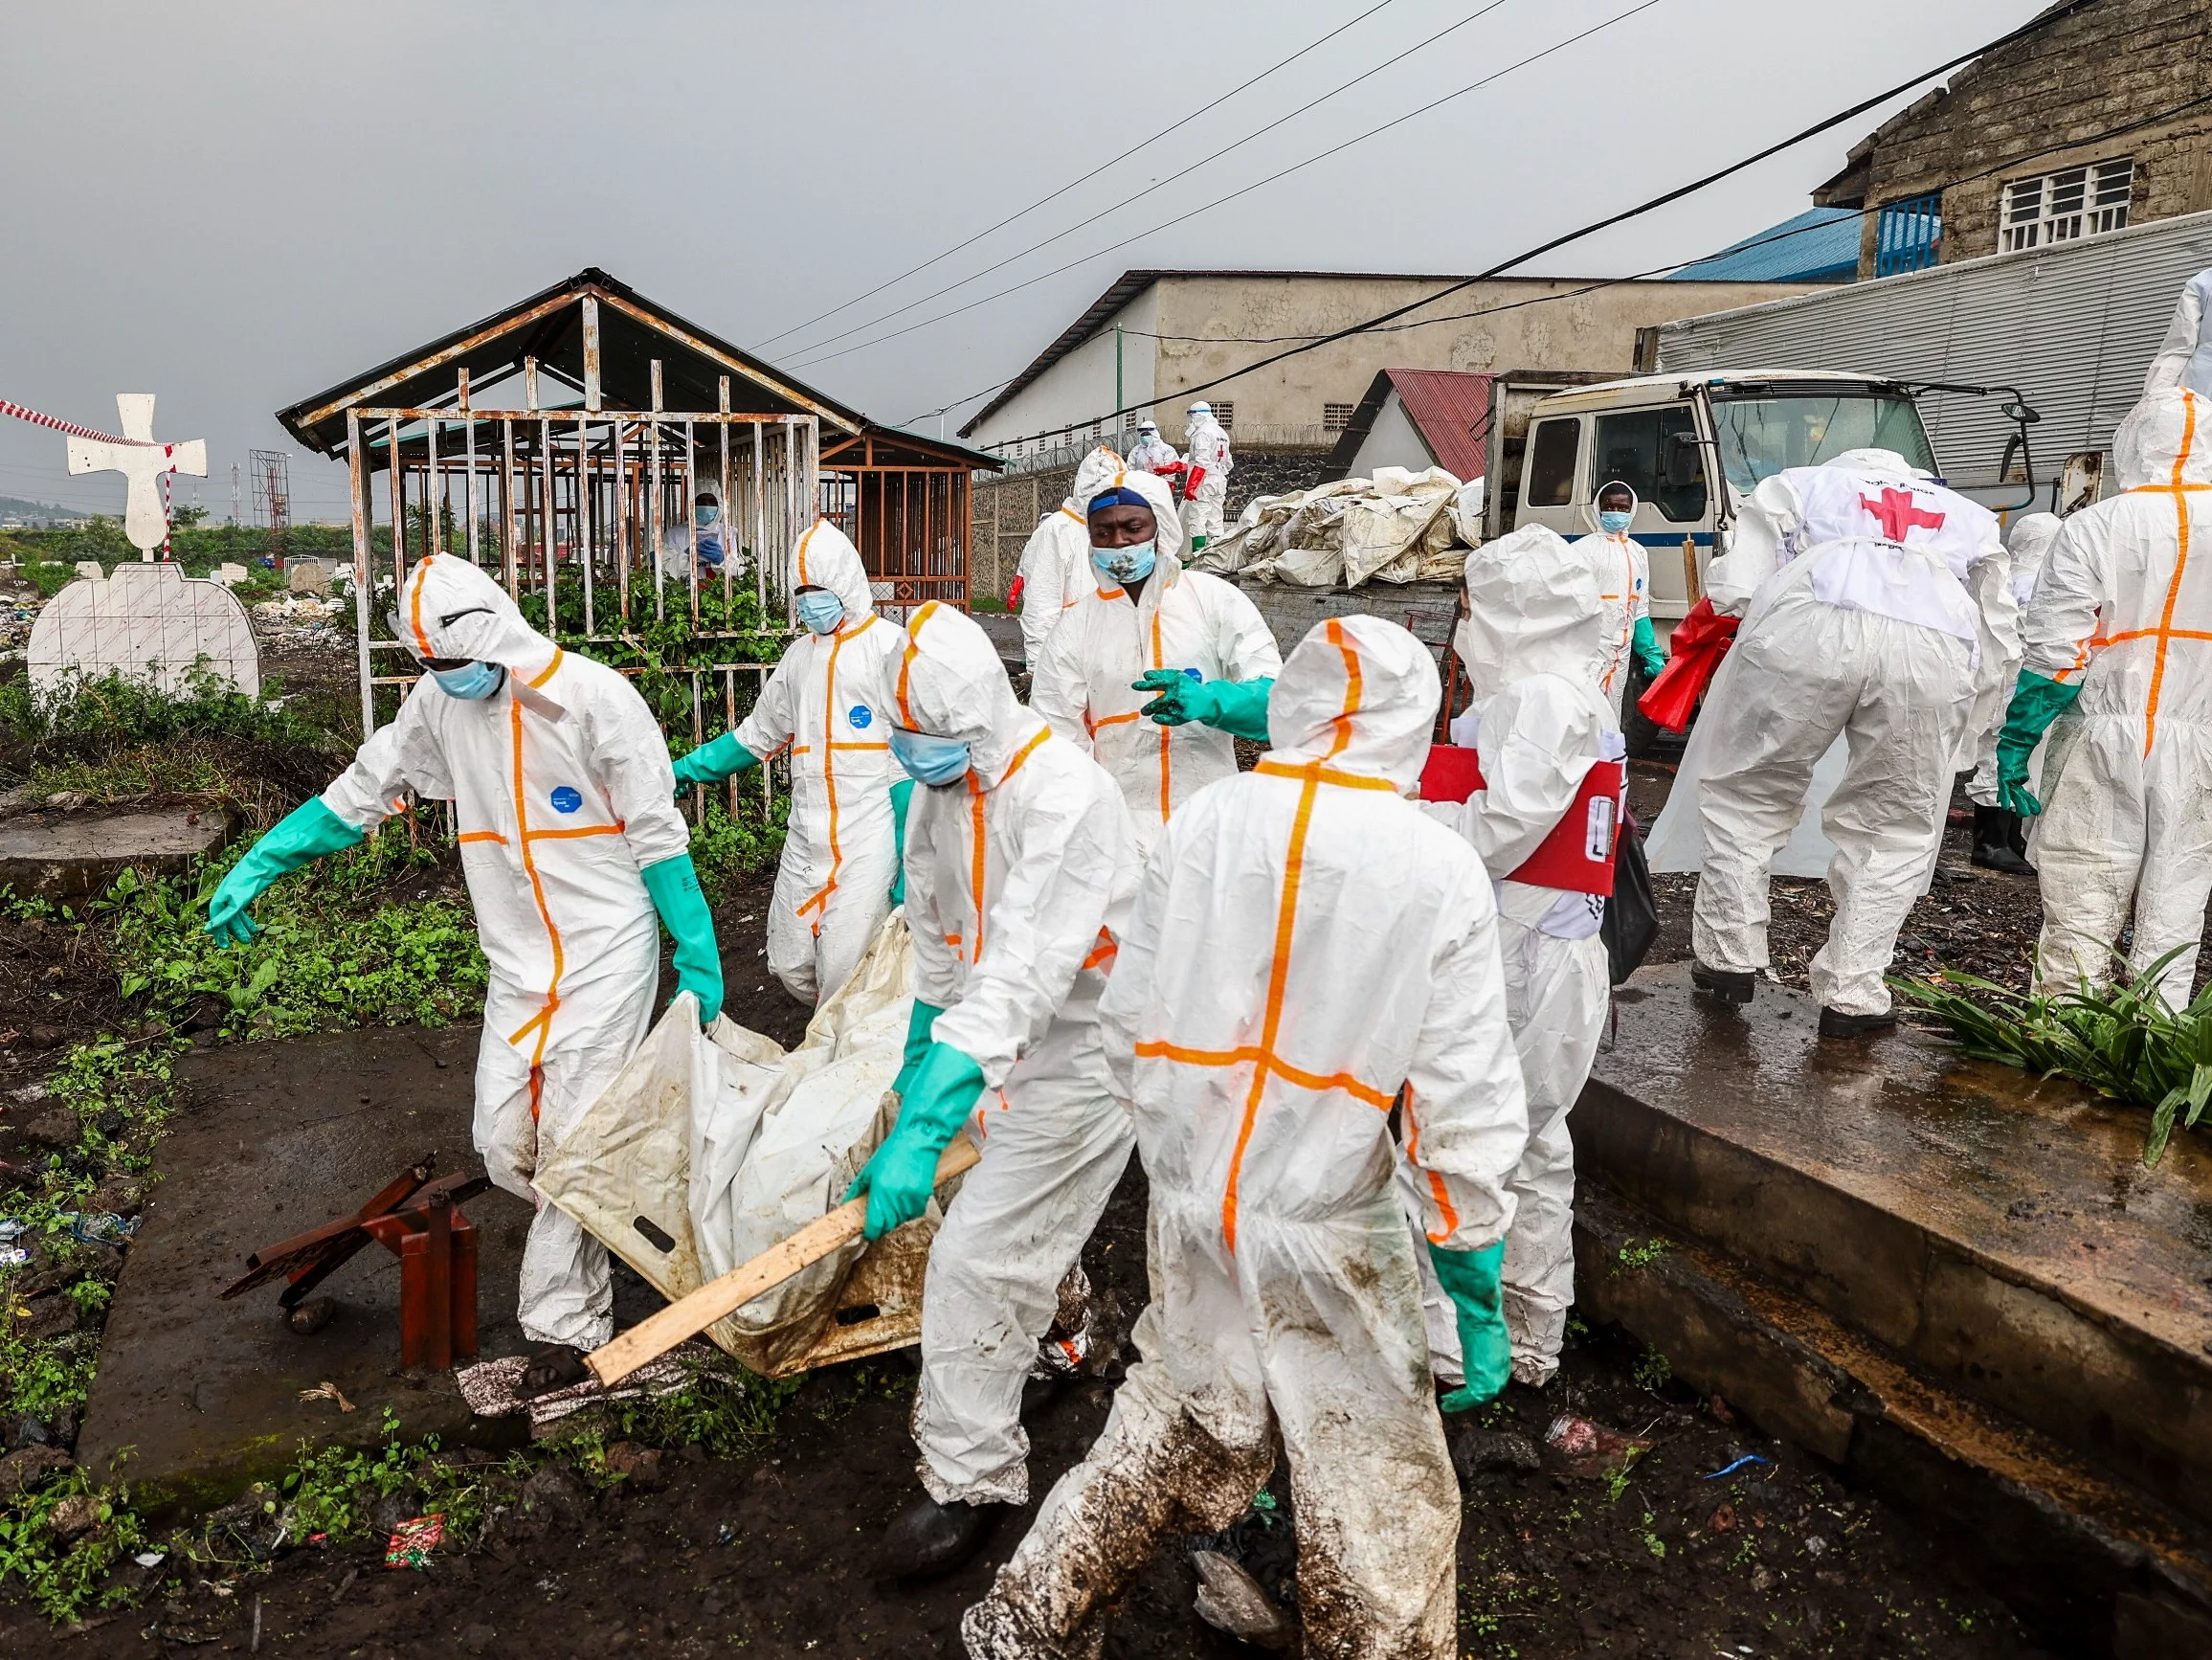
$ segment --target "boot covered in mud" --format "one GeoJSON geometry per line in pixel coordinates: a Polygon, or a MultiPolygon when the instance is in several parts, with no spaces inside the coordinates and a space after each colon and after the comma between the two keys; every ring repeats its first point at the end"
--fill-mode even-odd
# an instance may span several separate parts
{"type": "Polygon", "coordinates": [[[2035,875],[2037,870],[2023,856],[2015,839],[2024,841],[2024,834],[2020,829],[2020,816],[1999,807],[1977,804],[1975,808],[1975,831],[1970,862],[1976,866],[2017,875],[2035,875]]]}
{"type": "Polygon", "coordinates": [[[878,1571],[886,1578],[902,1580],[928,1580],[952,1572],[969,1562],[990,1535],[1006,1507],[998,1504],[941,1503],[926,1495],[896,1516],[886,1529],[879,1551],[878,1571]]]}

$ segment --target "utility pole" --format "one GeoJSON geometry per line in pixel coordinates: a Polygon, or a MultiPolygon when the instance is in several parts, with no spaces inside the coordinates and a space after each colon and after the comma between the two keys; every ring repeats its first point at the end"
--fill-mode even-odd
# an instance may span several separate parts
{"type": "Polygon", "coordinates": [[[233,462],[231,469],[231,499],[230,523],[234,526],[239,525],[241,509],[241,483],[240,467],[238,463],[233,462]]]}
{"type": "MultiPolygon", "coordinates": [[[[1117,412],[1124,409],[1126,400],[1124,393],[1123,326],[1118,321],[1115,326],[1115,403],[1117,412]]],[[[1127,429],[1127,415],[1117,415],[1116,418],[1122,431],[1127,429]]],[[[1117,450],[1120,446],[1119,435],[1117,431],[1117,450]]]]}

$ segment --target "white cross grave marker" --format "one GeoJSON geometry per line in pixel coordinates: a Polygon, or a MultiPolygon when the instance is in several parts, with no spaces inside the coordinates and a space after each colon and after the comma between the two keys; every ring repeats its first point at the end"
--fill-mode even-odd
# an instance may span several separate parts
{"type": "Polygon", "coordinates": [[[67,439],[68,471],[73,475],[110,470],[123,472],[129,485],[123,529],[129,541],[141,550],[142,559],[150,561],[168,536],[168,516],[160,497],[161,477],[176,471],[202,478],[208,476],[205,440],[168,444],[152,439],[152,420],[156,395],[149,393],[121,393],[116,396],[123,444],[71,435],[67,439]]]}

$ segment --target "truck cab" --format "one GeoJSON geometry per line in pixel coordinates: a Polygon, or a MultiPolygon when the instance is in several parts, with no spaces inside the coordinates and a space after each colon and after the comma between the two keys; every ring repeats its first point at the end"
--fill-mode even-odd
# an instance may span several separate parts
{"type": "Polygon", "coordinates": [[[1597,530],[1596,495],[1602,484],[1618,479],[1634,489],[1640,502],[1630,533],[1650,550],[1649,606],[1656,629],[1664,637],[1702,595],[1706,567],[1725,542],[1740,505],[1763,479],[1789,468],[1819,464],[1849,451],[1871,447],[1894,450],[1915,467],[1940,472],[1910,392],[1902,384],[1876,377],[1815,371],[1774,371],[1645,376],[1562,388],[1533,379],[1504,381],[1493,389],[1485,535],[1540,523],[1570,538],[1597,530]]]}

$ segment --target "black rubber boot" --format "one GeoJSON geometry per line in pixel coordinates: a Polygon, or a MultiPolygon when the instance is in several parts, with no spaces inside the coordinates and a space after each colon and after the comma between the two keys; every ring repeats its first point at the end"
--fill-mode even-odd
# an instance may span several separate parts
{"type": "Polygon", "coordinates": [[[2007,812],[2005,816],[2008,827],[2008,841],[2013,850],[2026,860],[2027,819],[2025,816],[2016,813],[2007,812]]]}
{"type": "Polygon", "coordinates": [[[2036,871],[2013,845],[2014,821],[2018,818],[1999,807],[1977,804],[1975,810],[1974,843],[1970,857],[1971,864],[2009,874],[2033,875],[2036,871]]]}
{"type": "Polygon", "coordinates": [[[1751,973],[1715,970],[1693,960],[1691,973],[1694,989],[1723,1001],[1737,1005],[1748,1005],[1754,998],[1756,976],[1751,973]]]}
{"type": "Polygon", "coordinates": [[[1824,1038],[1854,1038],[1890,1029],[1899,1022],[1895,1011],[1879,1014],[1859,1015],[1849,1014],[1822,1006],[1819,1018],[1819,1035],[1824,1038]]]}
{"type": "Polygon", "coordinates": [[[525,1400],[572,1386],[592,1377],[582,1351],[570,1345],[556,1343],[543,1346],[532,1353],[517,1385],[517,1394],[525,1400]]]}
{"type": "Polygon", "coordinates": [[[994,1504],[940,1504],[926,1495],[894,1518],[885,1531],[880,1549],[878,1567],[883,1576],[904,1580],[932,1579],[956,1570],[970,1560],[993,1530],[1004,1506],[994,1504]]]}

